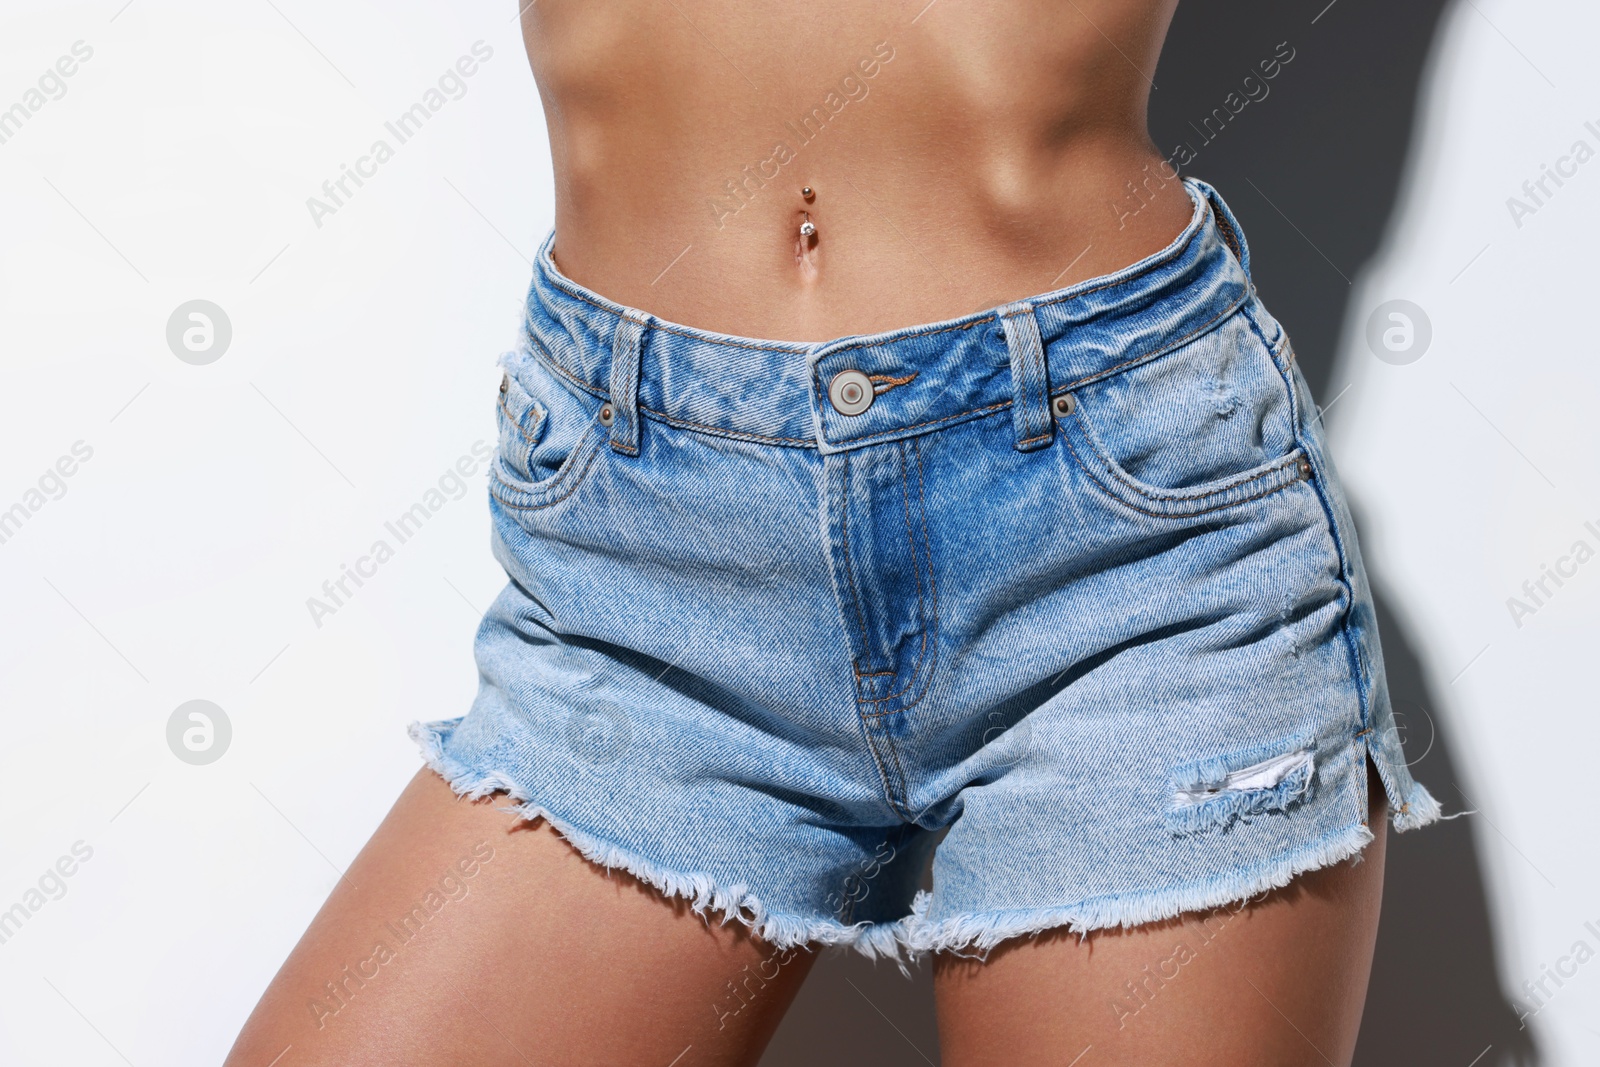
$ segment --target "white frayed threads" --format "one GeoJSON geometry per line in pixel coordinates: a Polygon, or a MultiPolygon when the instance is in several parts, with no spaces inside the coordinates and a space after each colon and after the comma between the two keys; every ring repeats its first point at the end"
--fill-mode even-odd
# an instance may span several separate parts
{"type": "Polygon", "coordinates": [[[1233,872],[1208,882],[1181,886],[1145,894],[1102,897],[1065,907],[955,916],[934,922],[927,917],[932,898],[920,892],[913,904],[913,914],[897,924],[899,938],[915,956],[928,951],[981,954],[1007,940],[1059,927],[1081,934],[1114,927],[1131,928],[1173,918],[1183,913],[1208,911],[1239,902],[1287,885],[1301,874],[1349,859],[1374,839],[1366,825],[1356,823],[1264,868],[1246,872],[1233,872]]]}
{"type": "Polygon", "coordinates": [[[442,731],[452,729],[460,720],[412,723],[409,734],[422,750],[427,765],[463,797],[472,800],[500,792],[515,804],[503,809],[529,821],[543,820],[584,858],[607,869],[621,869],[665,895],[685,899],[691,910],[709,920],[708,912],[719,914],[722,924],[734,919],[749,928],[753,936],[776,950],[817,945],[847,945],[870,957],[884,956],[898,960],[904,970],[900,946],[890,925],[862,923],[847,925],[834,920],[773,913],[742,883],[723,885],[708,874],[672,871],[621,847],[583,831],[528,799],[520,786],[501,773],[476,771],[444,754],[442,731]]]}
{"type": "Polygon", "coordinates": [[[1247,792],[1274,789],[1293,775],[1309,771],[1313,761],[1313,752],[1307,749],[1267,759],[1229,773],[1219,782],[1213,785],[1176,790],[1173,801],[1178,805],[1198,804],[1227,792],[1247,792]]]}
{"type": "Polygon", "coordinates": [[[1213,758],[1178,769],[1174,774],[1172,802],[1165,815],[1166,826],[1175,834],[1225,831],[1236,820],[1286,809],[1311,797],[1315,775],[1313,748],[1303,745],[1261,760],[1262,749],[1213,758]],[[1255,762],[1237,766],[1248,759],[1255,762]]]}

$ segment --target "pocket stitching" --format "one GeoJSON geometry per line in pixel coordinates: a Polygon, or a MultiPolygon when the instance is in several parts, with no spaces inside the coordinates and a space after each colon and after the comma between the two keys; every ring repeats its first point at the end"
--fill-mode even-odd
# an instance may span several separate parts
{"type": "Polygon", "coordinates": [[[503,458],[499,456],[491,467],[491,494],[505,507],[523,511],[536,510],[551,506],[573,494],[582,484],[601,450],[598,446],[599,437],[594,431],[595,423],[591,422],[575,446],[571,455],[558,471],[540,482],[518,485],[506,479],[501,473],[503,458]]]}
{"type": "MultiPolygon", "coordinates": [[[[536,445],[537,441],[530,437],[520,421],[510,412],[506,402],[506,392],[500,392],[498,400],[499,408],[506,418],[508,422],[531,448],[536,445]]],[[[529,396],[529,411],[539,411],[538,425],[542,423],[547,414],[542,404],[536,399],[529,396]]]]}
{"type": "MultiPolygon", "coordinates": [[[[1287,455],[1264,466],[1233,476],[1221,483],[1209,483],[1189,493],[1166,491],[1138,482],[1096,450],[1091,453],[1099,466],[1132,493],[1153,504],[1202,505],[1197,507],[1178,507],[1164,511],[1154,511],[1141,507],[1105,483],[1073,444],[1071,433],[1063,433],[1063,439],[1077,466],[1111,499],[1140,513],[1161,518],[1189,518],[1249,502],[1276,493],[1305,479],[1298,466],[1305,457],[1304,450],[1298,446],[1287,455]],[[1217,500],[1262,481],[1269,483],[1261,491],[1247,496],[1217,500]],[[1275,477],[1291,466],[1297,467],[1295,476],[1274,485],[1275,477]]],[[[1098,443],[1088,434],[1087,422],[1078,422],[1078,428],[1093,445],[1098,443]]]]}
{"type": "Polygon", "coordinates": [[[1284,456],[1243,472],[1197,486],[1175,489],[1168,489],[1144,483],[1130,474],[1114,461],[1087,421],[1082,419],[1082,405],[1079,404],[1071,417],[1080,420],[1079,427],[1088,443],[1092,446],[1094,456],[1109,474],[1140,495],[1154,500],[1177,502],[1200,500],[1248,483],[1269,474],[1303,455],[1303,450],[1298,445],[1284,456]]]}
{"type": "MultiPolygon", "coordinates": [[[[524,511],[541,509],[559,503],[577,489],[585,479],[599,450],[601,435],[596,432],[597,419],[585,409],[588,421],[570,453],[551,474],[536,480],[526,476],[507,458],[504,448],[498,448],[490,466],[490,493],[497,501],[508,508],[524,511]]],[[[522,383],[510,366],[503,366],[507,377],[527,400],[529,412],[538,412],[537,426],[544,427],[550,419],[550,409],[522,383]]],[[[512,415],[506,401],[507,394],[502,390],[497,396],[497,406],[526,444],[529,462],[532,450],[546,437],[542,431],[532,437],[512,415]]],[[[530,356],[545,371],[556,370],[533,351],[525,348],[521,353],[530,356]]]]}

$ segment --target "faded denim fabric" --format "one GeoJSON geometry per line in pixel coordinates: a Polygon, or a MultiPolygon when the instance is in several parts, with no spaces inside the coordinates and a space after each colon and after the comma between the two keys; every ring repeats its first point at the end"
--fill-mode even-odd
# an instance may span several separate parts
{"type": "Polygon", "coordinates": [[[847,943],[872,956],[986,947],[1028,931],[1136,925],[1243,899],[1354,853],[1369,841],[1366,759],[1375,761],[1400,830],[1438,819],[1438,803],[1409,776],[1391,714],[1373,609],[1349,514],[1287,335],[1256,298],[1240,226],[1211,187],[1188,179],[1194,217],[1168,248],[1118,273],[950,322],[810,344],[743,339],[680,326],[616,304],[562,277],[545,242],[529,295],[523,346],[503,356],[499,446],[489,478],[495,553],[510,579],[477,631],[480,691],[467,716],[412,727],[429,763],[462,794],[508,793],[521,816],[545,818],[585,855],[750,926],[771,944],[847,943]],[[846,415],[829,394],[852,380],[872,391],[866,411],[846,415]],[[932,851],[932,892],[917,889],[932,851]]]}

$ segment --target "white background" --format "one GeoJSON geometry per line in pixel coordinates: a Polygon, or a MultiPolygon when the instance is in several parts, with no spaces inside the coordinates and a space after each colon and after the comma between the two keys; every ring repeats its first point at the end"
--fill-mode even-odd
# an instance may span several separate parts
{"type": "Polygon", "coordinates": [[[1529,1022],[1549,1065],[1600,1063],[1600,956],[1579,965],[1572,953],[1576,941],[1600,952],[1600,902],[1600,832],[1596,828],[1600,630],[1600,557],[1590,560],[1519,627],[1506,603],[1581,539],[1600,553],[1600,496],[1600,351],[1594,238],[1600,231],[1600,71],[1587,50],[1600,38],[1600,11],[1593,4],[1470,2],[1447,11],[1424,87],[1419,129],[1387,246],[1357,281],[1338,366],[1324,402],[1334,456],[1365,525],[1365,560],[1417,642],[1427,679],[1456,748],[1462,791],[1439,796],[1449,812],[1469,810],[1486,869],[1505,990],[1516,1002],[1533,1006],[1522,986],[1565,958],[1568,977],[1529,1022]],[[1397,366],[1375,359],[1364,338],[1369,312],[1391,298],[1423,307],[1434,328],[1431,348],[1414,363],[1397,366]],[[1596,155],[1518,226],[1506,203],[1582,139],[1596,155]]]}
{"type": "MultiPolygon", "coordinates": [[[[531,257],[552,216],[544,127],[510,4],[138,1],[79,4],[7,2],[0,48],[0,109],[11,106],[80,39],[94,54],[0,151],[0,511],[16,503],[80,440],[93,456],[0,547],[0,708],[10,749],[0,784],[0,910],[17,902],[79,840],[94,854],[0,949],[0,1063],[217,1064],[272,973],[418,763],[404,724],[461,713],[475,690],[470,644],[477,616],[499,588],[480,483],[444,507],[319,628],[305,602],[361,555],[478,440],[493,441],[494,356],[512,344],[531,257]],[[479,39],[494,55],[397,155],[318,228],[305,202],[359,156],[479,39]],[[191,767],[167,748],[167,717],[192,698],[217,702],[232,721],[232,744],[218,763],[191,767]],[[212,365],[182,363],[166,345],[168,315],[196,297],[220,304],[233,324],[231,347],[212,365]]],[[[1591,4],[1476,0],[1448,15],[1428,79],[1408,182],[1386,250],[1359,279],[1327,413],[1336,457],[1367,526],[1365,553],[1416,636],[1472,798],[1441,796],[1452,811],[1469,807],[1489,871],[1504,983],[1512,996],[1600,922],[1595,695],[1600,558],[1518,629],[1504,605],[1520,588],[1600,519],[1594,235],[1600,222],[1600,158],[1517,229],[1504,202],[1580,137],[1600,150],[1600,74],[1591,60],[1600,14],[1591,4]],[[1433,322],[1432,348],[1400,367],[1377,361],[1362,338],[1370,309],[1394,297],[1417,302],[1433,322]]],[[[1533,1023],[1552,1065],[1600,1061],[1600,961],[1588,962],[1533,1023]]]]}

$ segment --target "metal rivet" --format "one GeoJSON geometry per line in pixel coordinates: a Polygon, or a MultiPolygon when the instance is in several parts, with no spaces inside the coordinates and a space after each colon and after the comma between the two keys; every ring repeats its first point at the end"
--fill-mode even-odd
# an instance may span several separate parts
{"type": "Polygon", "coordinates": [[[607,403],[602,405],[599,412],[599,420],[601,424],[608,427],[612,426],[614,419],[614,411],[611,404],[607,403]]]}
{"type": "Polygon", "coordinates": [[[1302,457],[1298,464],[1300,476],[1304,479],[1309,480],[1313,475],[1312,467],[1308,459],[1302,457]]]}
{"type": "Polygon", "coordinates": [[[503,375],[499,388],[499,392],[504,395],[508,390],[508,375],[503,375]]]}
{"type": "Polygon", "coordinates": [[[1055,398],[1053,405],[1055,411],[1058,416],[1069,416],[1075,411],[1076,405],[1075,396],[1071,393],[1065,393],[1055,398]]]}
{"type": "Polygon", "coordinates": [[[856,416],[865,412],[872,404],[875,398],[873,384],[866,374],[858,370],[851,369],[838,372],[831,379],[828,388],[829,400],[833,407],[843,415],[856,416]]]}

